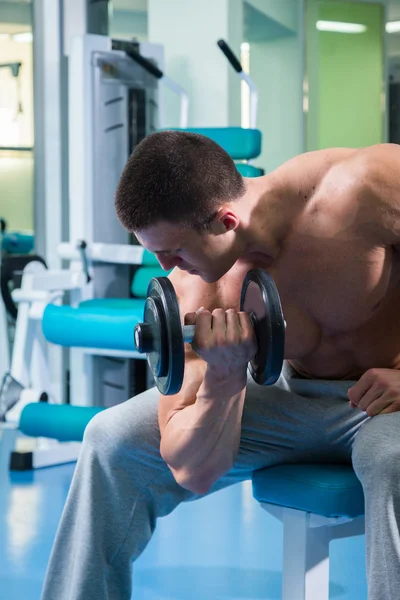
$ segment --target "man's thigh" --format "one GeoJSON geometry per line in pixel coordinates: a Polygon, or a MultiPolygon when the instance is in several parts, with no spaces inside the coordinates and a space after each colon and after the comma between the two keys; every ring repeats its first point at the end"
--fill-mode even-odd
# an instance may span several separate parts
{"type": "Polygon", "coordinates": [[[259,386],[249,378],[242,420],[242,430],[240,447],[234,470],[254,471],[258,469],[280,464],[294,462],[351,462],[351,449],[356,434],[362,425],[368,418],[366,414],[358,409],[351,409],[346,390],[355,382],[323,382],[289,379],[283,374],[277,384],[267,387],[259,386]]]}

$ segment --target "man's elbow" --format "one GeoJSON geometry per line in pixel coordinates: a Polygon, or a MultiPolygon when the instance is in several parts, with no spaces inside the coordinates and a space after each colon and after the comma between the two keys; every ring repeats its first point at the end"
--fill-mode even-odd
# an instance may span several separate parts
{"type": "Polygon", "coordinates": [[[196,495],[204,495],[208,494],[214,482],[208,480],[198,479],[184,479],[180,481],[178,479],[177,482],[180,486],[196,495]]]}
{"type": "Polygon", "coordinates": [[[229,469],[230,465],[225,468],[226,469],[211,470],[207,472],[196,473],[192,473],[182,470],[177,471],[170,468],[175,479],[178,484],[185,489],[197,495],[205,495],[210,492],[212,487],[229,469]]]}

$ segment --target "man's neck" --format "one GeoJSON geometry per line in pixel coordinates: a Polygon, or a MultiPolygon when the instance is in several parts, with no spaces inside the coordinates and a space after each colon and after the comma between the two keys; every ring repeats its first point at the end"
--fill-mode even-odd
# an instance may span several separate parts
{"type": "Polygon", "coordinates": [[[301,209],[299,200],[289,191],[284,189],[283,184],[271,174],[260,178],[247,180],[247,191],[241,201],[243,209],[242,222],[243,228],[242,232],[244,243],[244,252],[242,257],[254,260],[258,257],[261,260],[273,261],[277,259],[285,240],[293,225],[294,220],[301,209]]]}

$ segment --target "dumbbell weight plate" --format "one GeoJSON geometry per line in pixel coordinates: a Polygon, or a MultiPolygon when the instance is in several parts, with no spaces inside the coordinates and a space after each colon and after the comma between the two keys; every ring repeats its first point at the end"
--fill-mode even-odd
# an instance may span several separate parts
{"type": "Polygon", "coordinates": [[[178,393],[181,388],[184,374],[184,345],[179,306],[173,285],[167,277],[151,278],[147,291],[147,297],[144,312],[144,323],[150,325],[152,329],[152,349],[147,355],[148,363],[158,389],[162,395],[172,395],[178,393]]]}
{"type": "MultiPolygon", "coordinates": [[[[165,395],[175,394],[181,389],[184,372],[184,341],[178,302],[173,284],[165,277],[151,279],[147,292],[144,314],[144,322],[136,325],[134,334],[136,350],[147,355],[147,359],[156,384],[160,392],[165,395]]],[[[285,325],[278,291],[273,280],[269,274],[259,269],[255,269],[248,272],[243,284],[241,296],[241,310],[249,314],[257,339],[258,351],[248,367],[253,378],[259,385],[271,385],[277,381],[280,375],[283,363],[285,339],[285,325]]]]}
{"type": "Polygon", "coordinates": [[[279,294],[272,277],[265,271],[258,269],[253,269],[247,273],[243,285],[241,295],[241,310],[249,314],[255,331],[258,347],[257,353],[248,366],[249,371],[254,381],[261,385],[273,385],[279,378],[283,366],[285,338],[285,324],[279,294]]]}

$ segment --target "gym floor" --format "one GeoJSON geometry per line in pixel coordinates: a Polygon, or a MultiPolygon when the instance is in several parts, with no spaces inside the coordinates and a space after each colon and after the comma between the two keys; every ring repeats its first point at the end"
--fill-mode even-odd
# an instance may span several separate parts
{"type": "MultiPolygon", "coordinates": [[[[196,502],[182,505],[169,516],[159,520],[155,535],[135,566],[133,586],[135,600],[251,600],[279,600],[281,596],[281,574],[282,528],[280,522],[262,510],[252,497],[250,482],[230,488],[196,502]]],[[[74,470],[74,465],[48,468],[27,473],[8,473],[6,464],[0,464],[0,600],[39,600],[42,582],[53,540],[74,470]]],[[[331,545],[331,575],[330,598],[337,600],[365,600],[367,596],[364,559],[365,545],[364,536],[335,541],[331,545]]]]}

